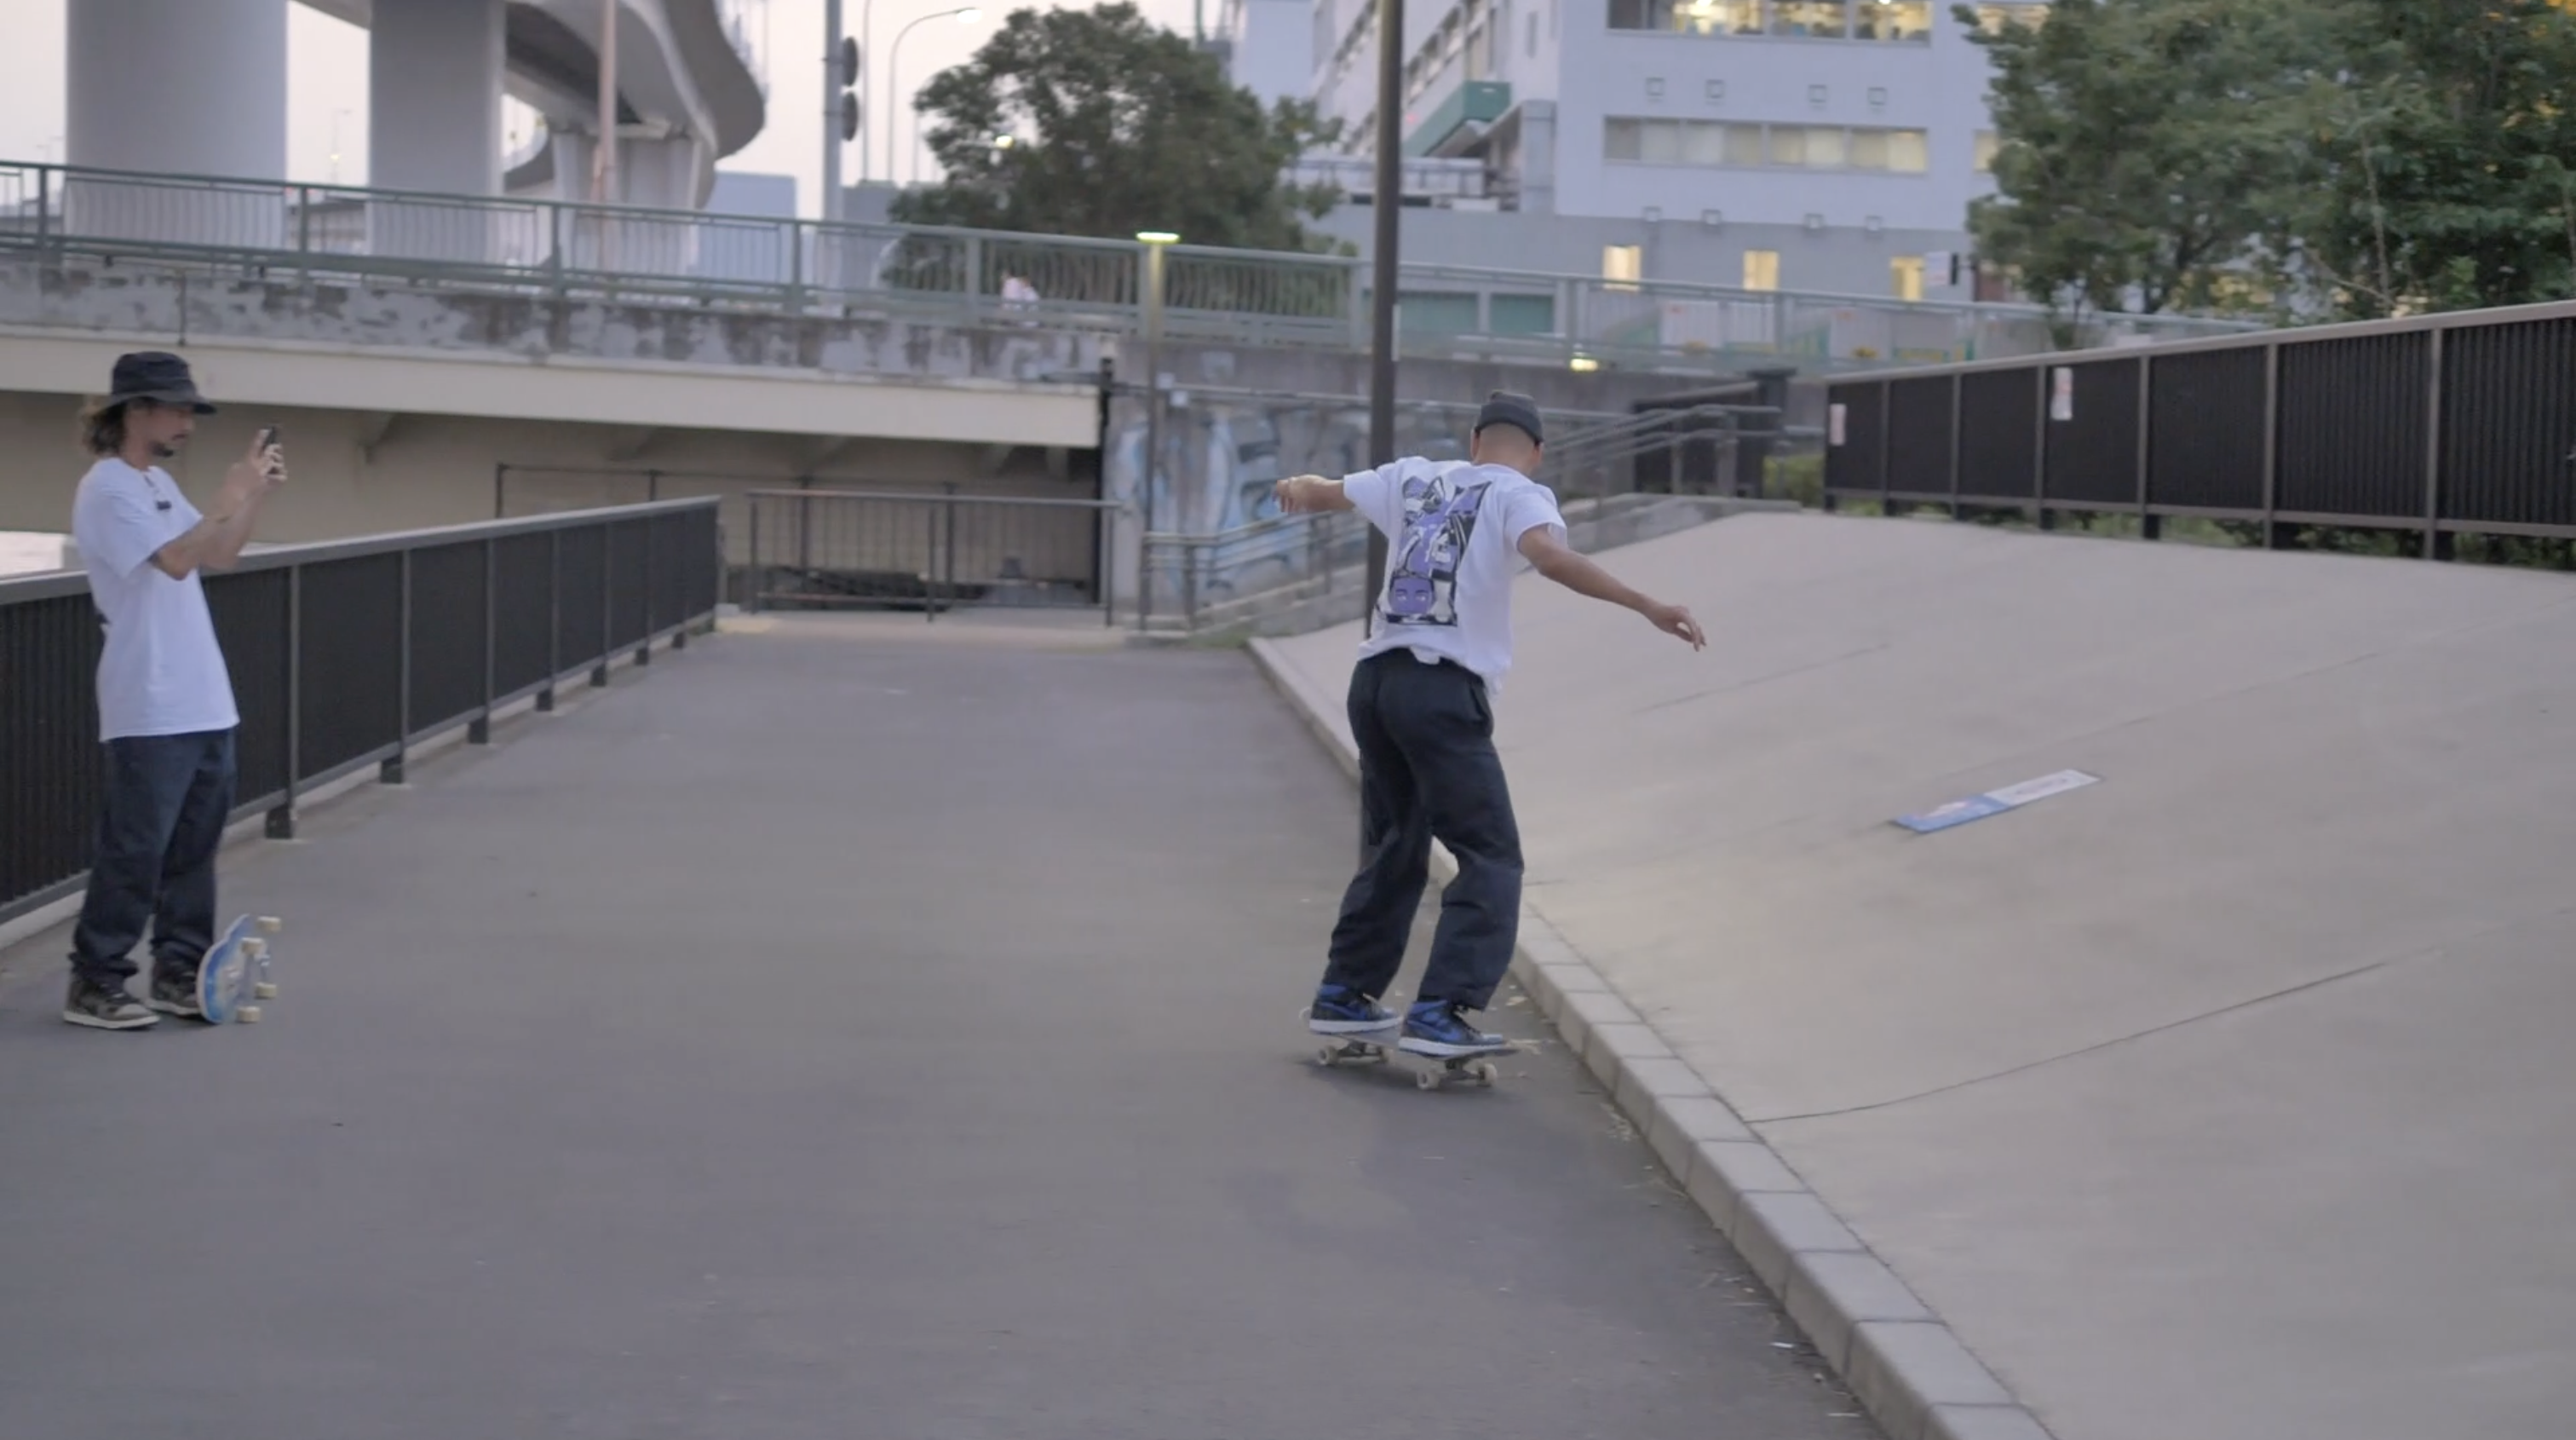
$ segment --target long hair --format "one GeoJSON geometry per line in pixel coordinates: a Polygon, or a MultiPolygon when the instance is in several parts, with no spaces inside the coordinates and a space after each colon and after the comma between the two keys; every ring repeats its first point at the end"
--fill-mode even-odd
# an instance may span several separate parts
{"type": "Polygon", "coordinates": [[[121,452],[125,439],[126,405],[93,398],[83,406],[79,416],[80,437],[84,451],[94,457],[112,456],[121,452]]]}

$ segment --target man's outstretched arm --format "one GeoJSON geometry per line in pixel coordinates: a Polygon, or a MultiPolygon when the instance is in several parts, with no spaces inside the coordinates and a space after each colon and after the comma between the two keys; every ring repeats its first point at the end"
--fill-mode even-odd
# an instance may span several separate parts
{"type": "Polygon", "coordinates": [[[1540,525],[1523,532],[1518,548],[1540,575],[1577,593],[1636,611],[1664,632],[1691,643],[1695,650],[1705,648],[1705,634],[1686,608],[1657,601],[1629,587],[1593,561],[1568,548],[1551,527],[1540,525]]]}
{"type": "Polygon", "coordinates": [[[1307,473],[1278,481],[1273,492],[1284,513],[1305,513],[1352,510],[1356,507],[1347,494],[1343,481],[1307,473]]]}

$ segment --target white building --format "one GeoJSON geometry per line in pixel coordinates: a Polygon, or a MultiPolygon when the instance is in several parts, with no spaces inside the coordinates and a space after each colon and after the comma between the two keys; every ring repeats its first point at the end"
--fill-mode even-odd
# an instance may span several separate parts
{"type": "MultiPolygon", "coordinates": [[[[1413,195],[1403,228],[1406,260],[1910,298],[1970,298],[1967,283],[1953,285],[1938,257],[1965,250],[1968,202],[1991,189],[1986,58],[1941,0],[1415,0],[1406,5],[1406,154],[1482,160],[1492,209],[1413,195]]],[[[1313,94],[1325,116],[1344,120],[1347,153],[1367,157],[1375,148],[1376,0],[1313,0],[1308,42],[1313,94]]],[[[1974,6],[1982,25],[2038,21],[2045,4],[2016,0],[1974,6]]],[[[1323,228],[1366,246],[1371,223],[1365,203],[1339,209],[1323,228]]],[[[1254,10],[1278,0],[1231,0],[1254,10]]]]}

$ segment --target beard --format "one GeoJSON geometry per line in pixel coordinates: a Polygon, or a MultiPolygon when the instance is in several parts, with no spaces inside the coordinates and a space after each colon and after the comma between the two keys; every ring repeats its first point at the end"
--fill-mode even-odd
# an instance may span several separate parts
{"type": "Polygon", "coordinates": [[[152,452],[156,458],[165,460],[175,458],[177,451],[175,446],[169,442],[154,441],[151,445],[152,452]]]}

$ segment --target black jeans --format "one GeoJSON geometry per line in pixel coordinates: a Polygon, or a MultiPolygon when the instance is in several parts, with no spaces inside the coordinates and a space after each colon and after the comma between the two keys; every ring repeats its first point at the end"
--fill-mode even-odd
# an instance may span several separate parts
{"type": "Polygon", "coordinates": [[[191,975],[216,936],[216,857],[233,804],[236,779],[234,731],[182,735],[114,739],[104,744],[106,792],[87,895],[74,936],[71,964],[76,974],[106,988],[122,988],[138,969],[128,956],[150,927],[156,972],[191,975]]]}
{"type": "Polygon", "coordinates": [[[1362,661],[1354,668],[1347,708],[1360,759],[1363,860],[1345,895],[1332,940],[1326,980],[1377,998],[1394,982],[1427,879],[1430,842],[1436,837],[1458,862],[1458,874],[1443,892],[1441,912],[1418,999],[1452,1001],[1471,1009],[1484,1009],[1507,971],[1515,948],[1523,866],[1515,819],[1492,731],[1492,710],[1481,678],[1453,663],[1425,665],[1407,650],[1395,650],[1362,661]]]}

